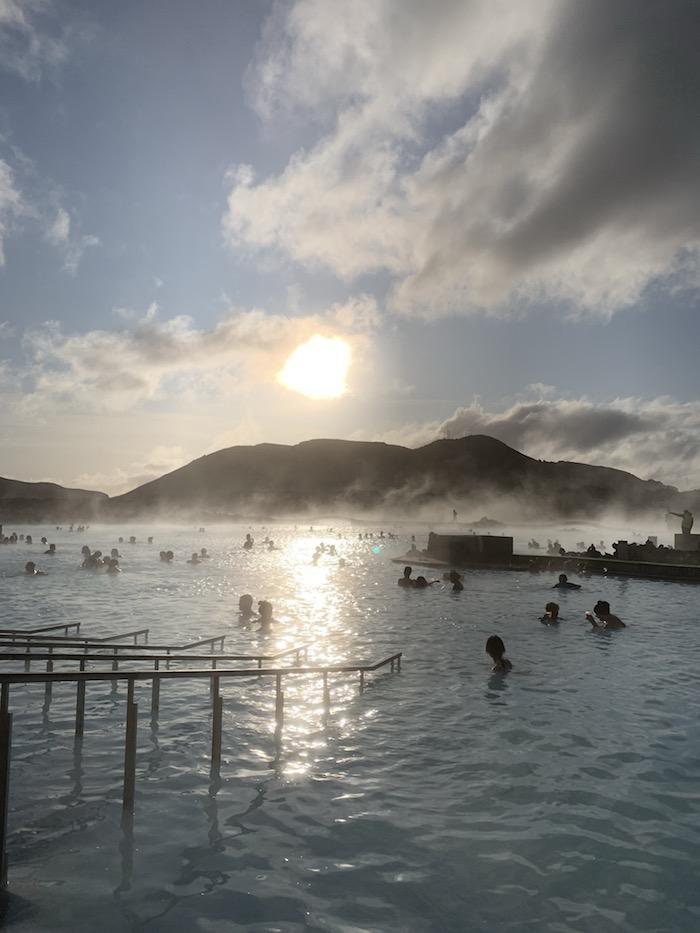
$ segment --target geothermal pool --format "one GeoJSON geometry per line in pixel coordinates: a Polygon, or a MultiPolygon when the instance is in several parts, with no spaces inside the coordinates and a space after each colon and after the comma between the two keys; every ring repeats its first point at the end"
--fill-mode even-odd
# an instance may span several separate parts
{"type": "MultiPolygon", "coordinates": [[[[0,546],[0,585],[4,628],[81,620],[85,636],[150,626],[150,642],[177,642],[230,631],[225,650],[252,653],[313,641],[308,663],[377,659],[403,649],[403,671],[372,675],[360,697],[356,677],[332,676],[332,716],[324,721],[319,677],[289,679],[282,746],[274,748],[274,680],[224,682],[224,742],[220,781],[210,782],[210,700],[207,683],[163,682],[158,723],[150,721],[150,684],[135,687],[140,709],[134,830],[121,826],[125,688],[113,693],[109,683],[88,685],[83,749],[73,743],[75,686],[55,684],[50,708],[42,711],[44,686],[11,688],[14,719],[9,854],[10,880],[4,923],[16,933],[48,931],[343,931],[675,931],[700,930],[700,625],[696,585],[603,578],[581,579],[582,591],[555,595],[550,576],[466,571],[464,593],[452,595],[447,584],[412,592],[396,587],[401,568],[387,560],[407,550],[409,534],[394,542],[358,541],[359,527],[269,527],[280,551],[242,551],[244,532],[264,538],[260,525],[194,530],[166,527],[92,527],[83,535],[17,526],[57,544],[58,555],[44,558],[41,544],[0,546]],[[237,621],[237,598],[243,591],[272,601],[278,621],[269,637],[237,621]],[[104,551],[120,546],[123,573],[115,579],[78,570],[83,543],[104,551]],[[629,628],[609,635],[592,633],[582,615],[600,598],[607,599],[629,628]],[[515,669],[505,677],[492,674],[483,644],[491,632],[503,636],[515,669]],[[554,596],[560,604],[563,622],[555,631],[538,623],[545,602],[554,596]],[[334,544],[348,566],[326,555],[313,567],[310,556],[320,540],[334,544]],[[20,571],[31,558],[50,574],[29,580],[20,571]],[[212,559],[193,568],[184,560],[205,545],[212,559]],[[175,564],[160,564],[157,552],[173,548],[175,564]],[[134,534],[138,543],[117,545],[117,537],[134,534]]],[[[611,535],[558,531],[566,546],[611,535]]]]}

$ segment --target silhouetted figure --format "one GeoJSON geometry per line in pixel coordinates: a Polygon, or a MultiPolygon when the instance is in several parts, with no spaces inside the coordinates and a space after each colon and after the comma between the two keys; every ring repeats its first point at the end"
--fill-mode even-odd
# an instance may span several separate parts
{"type": "Polygon", "coordinates": [[[492,635],[487,640],[485,650],[494,662],[493,671],[506,672],[512,670],[512,663],[505,656],[505,647],[504,643],[500,637],[496,635],[492,635]]]}
{"type": "Polygon", "coordinates": [[[586,550],[586,555],[592,557],[602,558],[604,555],[597,549],[592,542],[586,550]]]}
{"type": "Polygon", "coordinates": [[[202,547],[200,550],[200,557],[202,560],[209,559],[209,555],[206,547],[202,547]]]}
{"type": "Polygon", "coordinates": [[[55,555],[56,551],[56,545],[52,543],[52,544],[49,545],[49,549],[43,553],[50,555],[55,555]]]}
{"type": "Polygon", "coordinates": [[[558,624],[559,620],[559,605],[555,602],[548,602],[545,607],[545,614],[539,619],[543,624],[550,625],[558,624]]]}
{"type": "Polygon", "coordinates": [[[168,550],[166,553],[166,558],[168,563],[172,562],[174,558],[174,554],[172,550],[168,550]]]}
{"type": "Polygon", "coordinates": [[[411,578],[412,571],[412,567],[405,565],[402,577],[398,579],[398,585],[402,587],[412,587],[416,584],[411,578]]]}
{"type": "Polygon", "coordinates": [[[572,583],[568,581],[567,575],[562,573],[558,578],[558,583],[553,586],[553,588],[578,590],[582,587],[580,585],[572,583]]]}
{"type": "Polygon", "coordinates": [[[116,559],[118,560],[121,556],[117,548],[112,548],[111,551],[111,555],[110,553],[111,558],[116,559]]]}
{"type": "Polygon", "coordinates": [[[190,559],[186,562],[191,565],[196,565],[201,563],[201,560],[199,556],[196,552],[193,552],[190,559]]]}
{"type": "MultiPolygon", "coordinates": [[[[33,540],[31,535],[27,535],[25,539],[25,542],[30,545],[33,543],[33,540]]],[[[1,529],[1,525],[0,527],[1,529]]]]}
{"type": "Polygon", "coordinates": [[[238,608],[239,606],[239,614],[242,620],[249,619],[254,615],[253,610],[253,597],[249,594],[244,594],[239,597],[238,608]]]}
{"type": "Polygon", "coordinates": [[[153,543],[153,536],[149,536],[147,539],[147,542],[149,545],[153,543]]]}
{"type": "Polygon", "coordinates": [[[133,545],[134,544],[136,543],[136,537],[134,536],[130,536],[129,541],[129,543],[133,545]]]}
{"type": "Polygon", "coordinates": [[[263,628],[267,627],[274,621],[273,616],[273,608],[271,603],[266,600],[258,601],[258,614],[260,623],[263,628]]]}
{"type": "Polygon", "coordinates": [[[254,540],[250,533],[247,533],[243,546],[244,549],[251,549],[254,545],[254,540]]]}
{"type": "Polygon", "coordinates": [[[429,581],[423,576],[418,576],[414,583],[414,588],[425,588],[441,582],[437,579],[429,581]]]}
{"type": "Polygon", "coordinates": [[[599,629],[612,630],[621,629],[626,627],[625,623],[618,617],[610,612],[610,606],[608,602],[599,600],[594,607],[594,615],[589,612],[585,613],[586,617],[593,627],[599,629]]]}
{"type": "Polygon", "coordinates": [[[25,564],[25,574],[29,576],[35,576],[46,575],[43,571],[37,570],[35,562],[30,561],[25,564]]]}
{"type": "Polygon", "coordinates": [[[111,575],[115,575],[121,573],[121,569],[119,565],[119,561],[114,558],[109,558],[106,572],[111,575]]]}
{"type": "Polygon", "coordinates": [[[670,515],[673,515],[682,519],[681,526],[681,531],[683,535],[690,535],[694,522],[694,516],[689,510],[685,509],[682,513],[669,512],[670,515]]]}
{"type": "Polygon", "coordinates": [[[168,560],[166,551],[162,550],[159,553],[159,558],[161,562],[167,562],[167,559],[168,560]]]}
{"type": "Polygon", "coordinates": [[[462,579],[460,574],[455,571],[451,571],[449,575],[449,579],[452,584],[452,592],[459,592],[463,591],[464,587],[461,581],[462,579]]]}

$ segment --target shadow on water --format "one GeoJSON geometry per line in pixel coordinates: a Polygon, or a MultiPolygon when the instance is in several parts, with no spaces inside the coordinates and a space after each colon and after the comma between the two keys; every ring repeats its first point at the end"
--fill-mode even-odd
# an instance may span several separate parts
{"type": "Polygon", "coordinates": [[[0,926],[5,927],[9,927],[17,923],[29,924],[39,914],[39,909],[26,899],[10,892],[11,891],[0,891],[0,926]]]}
{"type": "Polygon", "coordinates": [[[487,687],[485,695],[487,700],[491,701],[495,705],[507,705],[506,700],[509,687],[507,673],[500,671],[493,671],[488,680],[487,687]]]}

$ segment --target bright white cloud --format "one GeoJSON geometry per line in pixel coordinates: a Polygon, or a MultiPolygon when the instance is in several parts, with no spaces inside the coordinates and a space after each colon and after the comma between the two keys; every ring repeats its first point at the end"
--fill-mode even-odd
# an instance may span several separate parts
{"type": "Polygon", "coordinates": [[[315,144],[294,154],[281,174],[256,181],[249,166],[233,171],[224,228],[230,244],[279,251],[307,267],[324,266],[345,280],[380,269],[393,279],[392,305],[395,309],[429,316],[484,307],[501,310],[514,299],[555,298],[602,315],[637,301],[651,281],[697,286],[700,249],[700,130],[695,37],[700,30],[700,6],[680,0],[660,4],[646,0],[593,0],[578,5],[561,0],[443,0],[430,4],[415,0],[371,0],[350,4],[298,0],[278,8],[269,22],[252,81],[256,105],[263,117],[308,113],[323,131],[315,144]]]}
{"type": "Polygon", "coordinates": [[[234,310],[209,329],[200,329],[187,315],[162,320],[154,303],[142,317],[123,309],[117,313],[125,325],[116,331],[96,330],[66,336],[57,322],[48,322],[42,327],[25,332],[23,343],[28,360],[21,374],[30,384],[21,401],[22,409],[40,412],[55,406],[77,411],[107,410],[125,411],[147,401],[219,397],[258,383],[272,383],[285,357],[294,347],[316,333],[334,336],[340,333],[350,344],[363,345],[366,329],[377,311],[373,301],[361,295],[341,305],[334,305],[326,314],[295,317],[271,315],[261,310],[234,310]]]}

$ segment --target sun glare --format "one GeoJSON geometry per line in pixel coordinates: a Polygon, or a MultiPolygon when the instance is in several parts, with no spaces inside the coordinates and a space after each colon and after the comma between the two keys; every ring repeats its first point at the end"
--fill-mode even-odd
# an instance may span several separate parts
{"type": "Polygon", "coordinates": [[[336,398],[344,394],[347,390],[346,378],[351,359],[351,350],[347,342],[338,337],[328,338],[317,334],[294,350],[277,376],[278,381],[287,388],[313,399],[325,399],[336,398]]]}

